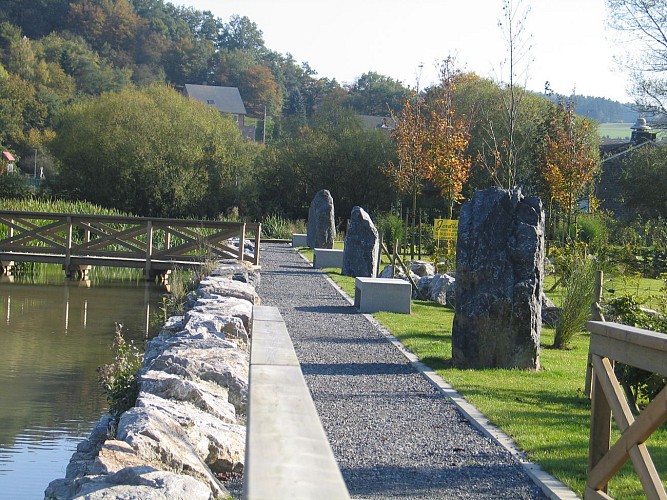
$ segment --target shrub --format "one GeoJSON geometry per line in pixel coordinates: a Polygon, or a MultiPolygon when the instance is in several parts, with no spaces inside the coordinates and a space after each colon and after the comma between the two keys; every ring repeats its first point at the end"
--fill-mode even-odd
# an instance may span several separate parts
{"type": "Polygon", "coordinates": [[[131,340],[128,344],[122,334],[122,325],[117,323],[114,342],[114,361],[98,368],[99,379],[104,389],[109,406],[109,413],[117,420],[123,412],[134,406],[138,395],[138,372],[142,365],[143,355],[131,340]]]}
{"type": "Polygon", "coordinates": [[[387,214],[382,216],[378,220],[378,226],[380,232],[389,252],[393,252],[393,247],[396,241],[404,241],[406,234],[406,229],[401,217],[393,214],[387,214]]]}
{"type": "Polygon", "coordinates": [[[566,348],[574,335],[583,330],[585,323],[590,316],[590,309],[593,299],[595,284],[595,265],[588,257],[575,257],[567,275],[563,279],[564,292],[561,312],[555,326],[554,348],[566,348]]]}
{"type": "MultiPolygon", "coordinates": [[[[642,308],[636,297],[629,295],[625,295],[608,300],[605,306],[607,319],[631,326],[659,332],[667,332],[667,315],[658,313],[651,313],[642,308]]],[[[650,401],[660,392],[667,382],[667,378],[621,363],[616,363],[614,370],[622,386],[630,404],[637,413],[640,405],[650,401]]]]}
{"type": "Polygon", "coordinates": [[[607,243],[609,234],[607,226],[603,219],[594,215],[585,215],[578,218],[577,223],[579,234],[579,239],[589,245],[594,249],[598,249],[607,243]]]}
{"type": "Polygon", "coordinates": [[[276,214],[272,214],[264,217],[261,222],[262,226],[262,234],[263,238],[280,239],[289,239],[291,236],[291,226],[288,220],[281,216],[276,214]]]}

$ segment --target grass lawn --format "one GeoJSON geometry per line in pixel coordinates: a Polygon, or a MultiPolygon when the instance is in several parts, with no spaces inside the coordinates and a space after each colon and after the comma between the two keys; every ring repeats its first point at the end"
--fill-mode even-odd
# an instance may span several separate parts
{"type": "MultiPolygon", "coordinates": [[[[582,497],[585,488],[589,434],[590,400],[583,395],[588,347],[588,334],[583,333],[573,339],[569,350],[551,350],[554,332],[548,328],[543,329],[541,357],[542,370],[535,372],[516,370],[464,370],[451,368],[451,331],[454,314],[453,310],[434,303],[413,300],[412,314],[378,313],[373,315],[406,346],[514,440],[527,454],[529,458],[562,481],[582,497]]],[[[609,492],[613,498],[644,498],[641,485],[631,465],[627,464],[610,482],[609,492]]],[[[647,442],[658,471],[665,478],[667,471],[667,430],[664,425],[647,442]]],[[[338,270],[328,269],[329,276],[350,295],[354,295],[354,278],[342,276],[338,270]]],[[[653,280],[640,286],[659,287],[659,281],[653,280]]],[[[560,294],[556,293],[551,298],[558,304],[560,294]]],[[[614,426],[613,442],[619,437],[614,426]]]]}
{"type": "Polygon", "coordinates": [[[598,134],[601,138],[618,139],[629,139],[632,131],[630,127],[634,124],[632,123],[601,123],[598,127],[598,134]]]}

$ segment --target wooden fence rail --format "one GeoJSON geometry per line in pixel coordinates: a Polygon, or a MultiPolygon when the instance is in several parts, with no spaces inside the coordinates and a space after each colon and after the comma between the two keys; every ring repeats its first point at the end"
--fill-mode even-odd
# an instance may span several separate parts
{"type": "Polygon", "coordinates": [[[200,265],[207,259],[234,258],[259,264],[260,224],[234,223],[204,220],[195,220],[31,212],[0,211],[0,268],[6,270],[15,262],[37,262],[62,264],[68,276],[81,273],[92,265],[142,268],[147,278],[152,279],[177,267],[192,267],[200,265]],[[254,250],[250,254],[244,247],[250,233],[254,236],[254,250]],[[231,243],[232,238],[236,240],[237,245],[231,243]]]}
{"type": "Polygon", "coordinates": [[[607,484],[629,458],[632,462],[642,484],[644,491],[648,499],[667,499],[665,490],[645,444],[650,435],[667,420],[667,386],[661,391],[635,420],[613,368],[613,362],[616,361],[667,377],[667,335],[610,322],[591,321],[586,324],[590,334],[590,354],[593,366],[593,381],[588,473],[585,499],[608,499],[607,484]],[[613,415],[622,436],[614,445],[610,446],[611,419],[613,415]]]}

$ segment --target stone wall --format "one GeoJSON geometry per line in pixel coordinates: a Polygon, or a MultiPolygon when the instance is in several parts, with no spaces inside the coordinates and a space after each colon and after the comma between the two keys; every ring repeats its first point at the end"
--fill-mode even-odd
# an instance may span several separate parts
{"type": "Polygon", "coordinates": [[[260,302],[254,287],[259,281],[258,271],[234,260],[222,262],[188,297],[190,308],[184,316],[171,317],[158,336],[148,343],[140,376],[140,393],[135,407],[124,413],[116,424],[108,415],[102,417],[88,439],[79,444],[68,465],[65,478],[52,481],[45,492],[46,499],[89,498],[196,499],[223,498],[230,495],[224,480],[240,476],[244,467],[245,435],[245,415],[248,387],[248,336],[252,307],[260,302]],[[116,427],[116,438],[109,437],[109,429],[116,427]]]}

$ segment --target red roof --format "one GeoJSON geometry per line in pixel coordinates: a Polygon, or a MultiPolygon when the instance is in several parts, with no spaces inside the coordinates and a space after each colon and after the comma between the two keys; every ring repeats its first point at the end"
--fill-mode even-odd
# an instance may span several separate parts
{"type": "Polygon", "coordinates": [[[15,159],[12,154],[8,151],[3,151],[3,157],[7,160],[11,162],[11,161],[15,161],[15,159]]]}

